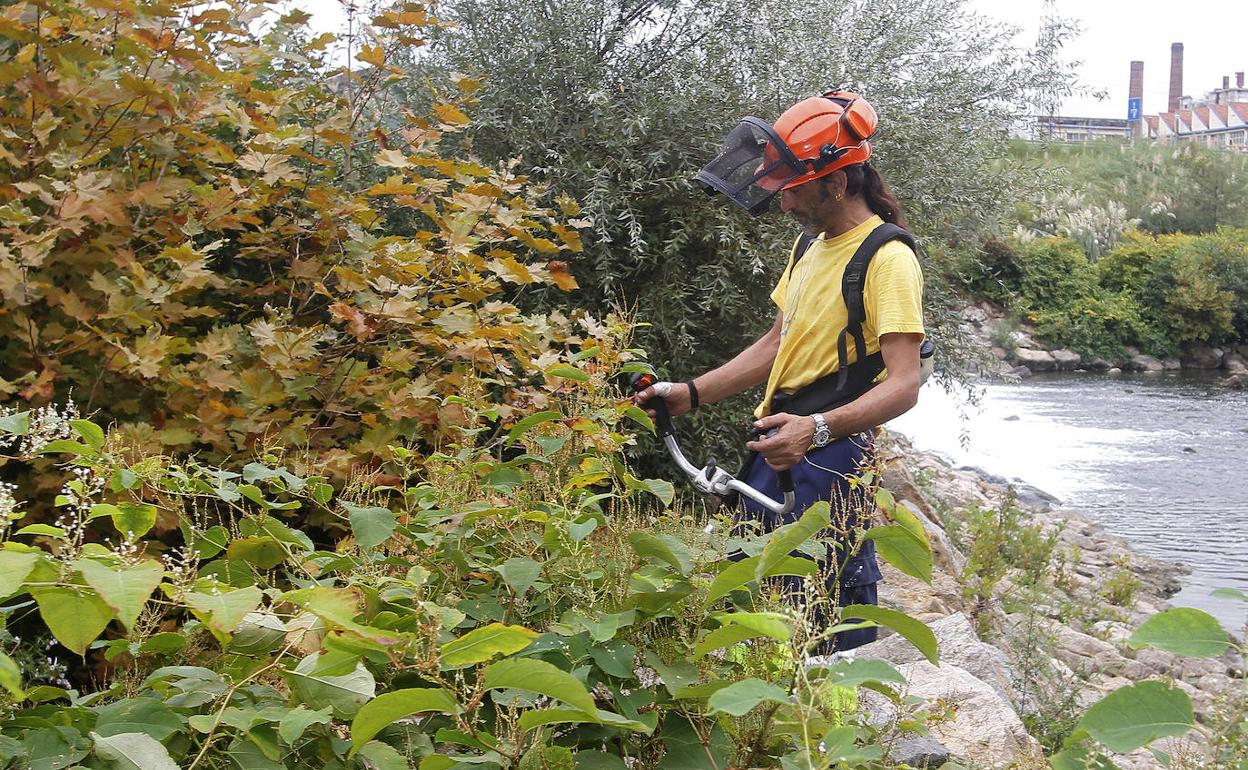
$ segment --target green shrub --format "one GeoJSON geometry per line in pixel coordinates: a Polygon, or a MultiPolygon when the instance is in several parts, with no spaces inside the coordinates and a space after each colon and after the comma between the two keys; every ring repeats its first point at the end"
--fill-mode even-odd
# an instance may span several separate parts
{"type": "Polygon", "coordinates": [[[1164,336],[1141,317],[1140,309],[1133,296],[1127,293],[1111,293],[1104,291],[1097,294],[1081,296],[1060,309],[1040,311],[1030,314],[1038,334],[1047,340],[1054,341],[1083,355],[1112,359],[1122,356],[1127,345],[1136,346],[1150,353],[1163,355],[1171,352],[1164,336]]]}

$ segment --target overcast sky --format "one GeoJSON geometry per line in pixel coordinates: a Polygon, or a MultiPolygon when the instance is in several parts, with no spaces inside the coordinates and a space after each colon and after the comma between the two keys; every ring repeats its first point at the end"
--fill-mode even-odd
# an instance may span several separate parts
{"type": "MultiPolygon", "coordinates": [[[[1171,43],[1184,42],[1184,94],[1198,96],[1221,86],[1223,76],[1230,76],[1234,85],[1234,72],[1248,70],[1248,3],[1243,0],[1057,0],[1052,0],[1051,5],[1058,15],[1078,22],[1082,30],[1067,48],[1068,58],[1083,62],[1078,71],[1083,85],[1108,94],[1102,102],[1087,96],[1070,98],[1061,111],[1067,116],[1126,118],[1130,60],[1144,60],[1144,114],[1155,114],[1166,109],[1171,43]]],[[[982,15],[1000,19],[1021,28],[1019,43],[1033,41],[1046,5],[1045,0],[966,0],[967,7],[982,15]]],[[[314,27],[336,32],[343,20],[342,0],[291,0],[287,5],[302,8],[314,15],[314,27]]]]}
{"type": "MultiPolygon", "coordinates": [[[[1184,43],[1183,94],[1198,96],[1221,86],[1222,78],[1229,75],[1234,86],[1235,72],[1248,70],[1248,3],[1232,0],[1178,0],[1164,3],[1153,0],[1053,0],[1057,15],[1077,21],[1083,30],[1067,49],[1069,59],[1082,61],[1079,72],[1083,84],[1108,93],[1104,102],[1085,97],[1070,98],[1063,106],[1063,114],[1070,116],[1126,118],[1130,61],[1144,61],[1143,114],[1154,114],[1165,110],[1168,95],[1171,43],[1184,43]]],[[[985,16],[998,18],[1024,28],[1024,39],[1033,40],[1046,4],[1041,0],[968,0],[968,7],[985,16]]]]}

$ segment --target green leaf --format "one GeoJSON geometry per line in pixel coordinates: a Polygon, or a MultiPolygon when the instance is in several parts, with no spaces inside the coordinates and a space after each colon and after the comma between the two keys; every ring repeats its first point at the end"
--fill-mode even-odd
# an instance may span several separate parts
{"type": "Polygon", "coordinates": [[[1128,644],[1137,648],[1150,646],[1175,654],[1200,658],[1215,657],[1232,645],[1231,640],[1216,618],[1198,609],[1183,607],[1175,607],[1153,615],[1137,628],[1128,640],[1128,644]]]}
{"type": "Polygon", "coordinates": [[[899,524],[873,527],[865,531],[865,537],[873,539],[881,557],[888,563],[902,572],[930,584],[932,577],[932,554],[930,545],[924,533],[922,537],[916,536],[912,529],[899,524]]]}
{"type": "Polygon", "coordinates": [[[102,451],[105,440],[105,434],[102,428],[90,421],[78,419],[69,421],[69,425],[86,443],[89,446],[97,452],[102,451]]]}
{"type": "Polygon", "coordinates": [[[589,714],[596,714],[597,709],[592,697],[581,682],[570,674],[544,661],[532,658],[505,659],[492,664],[483,672],[482,685],[485,689],[515,689],[541,694],[563,702],[589,714]]]}
{"type": "Polygon", "coordinates": [[[796,549],[830,525],[830,505],[825,501],[819,501],[807,509],[798,521],[778,528],[772,534],[764,548],[756,570],[756,579],[761,579],[770,574],[772,569],[793,553],[796,549]]]}
{"type": "Polygon", "coordinates": [[[686,716],[679,713],[669,713],[662,723],[661,734],[666,753],[656,770],[722,770],[732,767],[731,758],[734,753],[734,745],[720,724],[699,720],[699,727],[695,729],[686,716]]]}
{"type": "Polygon", "coordinates": [[[104,736],[94,732],[89,735],[94,740],[95,753],[103,759],[111,763],[116,770],[180,770],[162,744],[150,736],[142,733],[125,733],[109,736],[104,736]]]}
{"type": "Polygon", "coordinates": [[[75,565],[88,585],[92,587],[112,610],[127,629],[132,629],[140,613],[163,579],[165,568],[157,561],[144,561],[132,566],[115,569],[92,559],[80,559],[75,565]]]}
{"type": "Polygon", "coordinates": [[[788,640],[791,636],[790,617],[784,614],[772,612],[734,612],[730,613],[719,613],[714,616],[723,624],[736,624],[758,634],[783,642],[788,640]]]}
{"type": "Polygon", "coordinates": [[[266,535],[239,538],[230,542],[226,550],[226,555],[228,559],[250,563],[263,570],[271,569],[286,561],[288,554],[282,543],[275,538],[266,535]]]}
{"type": "Polygon", "coordinates": [[[588,382],[589,376],[587,373],[573,366],[566,364],[557,364],[545,370],[547,375],[569,379],[578,382],[588,382]]]}
{"type": "MultiPolygon", "coordinates": [[[[158,510],[155,506],[149,504],[121,503],[109,512],[115,529],[128,539],[138,538],[146,534],[154,527],[157,520],[158,510]]],[[[96,509],[103,506],[92,506],[92,516],[96,516],[96,509]]]]}
{"type": "Polygon", "coordinates": [[[742,641],[764,635],[763,633],[743,625],[731,624],[726,624],[707,633],[694,647],[695,660],[713,651],[736,644],[742,641]]]}
{"type": "Polygon", "coordinates": [[[289,682],[304,705],[317,710],[330,706],[336,718],[345,719],[354,717],[364,705],[374,699],[376,685],[374,677],[362,663],[357,662],[355,669],[349,673],[341,675],[317,674],[316,669],[320,654],[314,653],[302,659],[288,674],[289,682]]]}
{"type": "Polygon", "coordinates": [[[514,592],[516,596],[523,596],[527,591],[540,576],[543,564],[526,557],[513,557],[508,559],[495,569],[514,592]]]}
{"type": "MultiPolygon", "coordinates": [[[[755,556],[731,563],[716,576],[709,588],[705,606],[710,607],[724,596],[748,584],[757,580],[758,565],[761,561],[762,556],[755,556]]],[[[773,565],[764,577],[773,577],[781,575],[794,575],[806,577],[817,571],[817,564],[813,560],[800,557],[787,557],[773,565]]]]}
{"type": "Polygon", "coordinates": [[[387,508],[377,507],[359,507],[343,502],[343,506],[348,511],[350,523],[357,545],[364,550],[370,550],[388,540],[398,525],[395,514],[387,508]]]}
{"type": "Polygon", "coordinates": [[[824,681],[829,684],[847,687],[857,687],[863,684],[872,682],[881,683],[906,683],[905,677],[895,668],[885,661],[876,659],[853,659],[840,661],[827,668],[824,681]]]}
{"type": "Polygon", "coordinates": [[[36,454],[48,454],[59,453],[75,455],[76,456],[89,453],[89,447],[78,442],[66,439],[58,439],[46,443],[36,450],[36,454]]]}
{"type": "Polygon", "coordinates": [[[263,596],[262,590],[255,586],[250,586],[241,589],[214,593],[188,592],[185,597],[186,603],[197,617],[219,635],[227,635],[233,632],[247,614],[257,609],[263,596]]]}
{"type": "Polygon", "coordinates": [[[543,725],[561,723],[587,723],[600,724],[648,734],[652,728],[642,723],[605,710],[597,710],[595,714],[591,715],[576,709],[552,708],[527,710],[519,717],[518,724],[524,730],[529,730],[543,725]]]}
{"type": "Polygon", "coordinates": [[[393,747],[387,744],[377,741],[371,741],[358,750],[359,756],[369,760],[368,767],[372,770],[409,770],[409,765],[406,757],[393,747]]]}
{"type": "Polygon", "coordinates": [[[655,433],[655,424],[651,417],[642,408],[632,405],[624,409],[622,413],[624,417],[626,417],[651,434],[655,433]]]}
{"type": "Polygon", "coordinates": [[[732,684],[717,691],[707,700],[712,712],[723,712],[740,718],[762,702],[789,703],[790,699],[785,691],[773,684],[754,678],[749,678],[732,684]]]}
{"type": "Polygon", "coordinates": [[[97,734],[107,737],[128,733],[141,733],[149,736],[158,741],[162,741],[183,730],[185,725],[182,718],[161,701],[154,698],[141,697],[125,699],[96,709],[97,714],[95,729],[97,734]]]}
{"type": "Polygon", "coordinates": [[[1215,598],[1236,600],[1248,602],[1248,594],[1238,589],[1223,587],[1214,590],[1210,595],[1215,598]]]}
{"type": "Polygon", "coordinates": [[[39,559],[41,552],[35,551],[26,552],[6,549],[0,551],[0,598],[7,598],[19,590],[39,559]]]}
{"type": "Polygon", "coordinates": [[[440,666],[445,669],[459,669],[489,660],[499,655],[511,655],[528,647],[540,634],[522,626],[511,626],[500,623],[494,623],[474,630],[441,646],[440,653],[440,666]]]}
{"type": "Polygon", "coordinates": [[[1195,727],[1193,709],[1190,699],[1181,689],[1159,681],[1144,681],[1112,692],[1088,709],[1076,728],[1086,729],[1093,738],[1114,752],[1125,753],[1133,751],[1161,737],[1183,735],[1195,727]]]}
{"type": "Polygon", "coordinates": [[[351,725],[352,744],[357,748],[370,740],[382,730],[399,719],[416,713],[433,712],[452,715],[458,709],[453,694],[442,688],[412,688],[385,693],[366,703],[360,708],[351,725]]]}
{"type": "Polygon", "coordinates": [[[693,561],[687,546],[676,537],[666,534],[656,535],[645,532],[635,531],[629,534],[629,541],[635,553],[644,558],[651,558],[667,564],[678,571],[683,575],[687,575],[693,568],[693,561]]]}
{"type": "Polygon", "coordinates": [[[841,615],[842,619],[859,619],[869,621],[892,628],[913,645],[934,665],[938,665],[938,645],[935,635],[926,624],[901,612],[877,606],[876,605],[848,605],[842,608],[841,615]]]}
{"type": "Polygon", "coordinates": [[[613,639],[602,644],[591,647],[589,651],[592,658],[599,669],[612,676],[623,679],[630,679],[635,676],[634,663],[637,651],[633,645],[623,640],[613,639]]]}
{"type": "Polygon", "coordinates": [[[670,506],[674,500],[675,494],[675,487],[671,482],[661,479],[642,479],[638,481],[642,489],[649,492],[657,497],[666,506],[670,506]]]}
{"type": "Polygon", "coordinates": [[[89,644],[98,637],[115,615],[109,606],[93,591],[83,587],[40,586],[31,588],[30,592],[37,602],[41,617],[55,638],[78,655],[83,656],[89,644]]]}
{"type": "Polygon", "coordinates": [[[599,523],[597,519],[590,518],[583,522],[573,522],[568,525],[568,532],[570,539],[574,542],[578,542],[582,541],[586,538],[597,528],[599,523]]]}
{"type": "Polygon", "coordinates": [[[279,737],[290,746],[294,746],[298,740],[314,724],[330,724],[332,720],[332,707],[328,706],[318,710],[311,710],[302,705],[294,709],[289,710],[279,721],[278,730],[279,737]]]}
{"type": "Polygon", "coordinates": [[[577,751],[574,757],[576,764],[576,770],[629,770],[621,757],[590,749],[577,751]]]}
{"type": "Polygon", "coordinates": [[[13,533],[14,536],[29,535],[45,536],[57,539],[63,539],[66,533],[64,529],[46,524],[39,523],[25,526],[13,533]]]}
{"type": "Polygon", "coordinates": [[[510,430],[507,437],[507,442],[513,442],[518,438],[534,427],[544,423],[563,419],[563,414],[556,411],[542,411],[527,416],[518,421],[510,430]]]}
{"type": "Polygon", "coordinates": [[[30,410],[16,413],[10,415],[0,416],[0,433],[11,435],[22,436],[26,435],[29,431],[30,427],[30,410]]]}
{"type": "Polygon", "coordinates": [[[0,686],[10,694],[14,699],[21,700],[25,698],[22,686],[22,678],[20,669],[15,661],[4,652],[0,651],[0,686]]]}
{"type": "Polygon", "coordinates": [[[676,691],[693,684],[697,682],[701,674],[698,668],[689,661],[679,660],[669,666],[652,651],[647,651],[643,656],[644,663],[653,669],[662,679],[665,687],[673,696],[676,691]]]}

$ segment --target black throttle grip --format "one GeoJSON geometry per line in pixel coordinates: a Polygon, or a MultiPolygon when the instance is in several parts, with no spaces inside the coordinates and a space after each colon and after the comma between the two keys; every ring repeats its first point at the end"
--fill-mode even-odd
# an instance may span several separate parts
{"type": "MultiPolygon", "coordinates": [[[[675,432],[670,412],[666,403],[662,397],[656,396],[642,403],[643,408],[653,409],[655,413],[656,432],[661,437],[673,436],[675,432]]],[[[637,375],[632,378],[632,388],[639,393],[659,381],[654,375],[647,373],[637,375]]]]}
{"type": "Polygon", "coordinates": [[[791,469],[786,469],[777,473],[779,485],[781,493],[786,495],[793,492],[795,488],[793,477],[791,469]]]}

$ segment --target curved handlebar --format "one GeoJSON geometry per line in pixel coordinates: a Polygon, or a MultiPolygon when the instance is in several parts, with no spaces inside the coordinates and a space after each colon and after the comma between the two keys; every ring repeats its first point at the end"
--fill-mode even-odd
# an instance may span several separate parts
{"type": "MultiPolygon", "coordinates": [[[[778,479],[783,500],[778,502],[755,488],[737,479],[730,473],[717,466],[713,459],[704,467],[699,469],[690,462],[682,452],[676,439],[670,411],[662,396],[656,396],[646,401],[643,405],[654,410],[656,431],[679,468],[690,477],[695,488],[700,492],[722,496],[730,492],[736,492],[750,498],[775,514],[783,516],[791,512],[795,503],[794,484],[791,471],[787,470],[778,472],[778,479]]],[[[655,376],[647,373],[633,376],[632,383],[635,392],[639,392],[659,382],[655,376]]]]}

